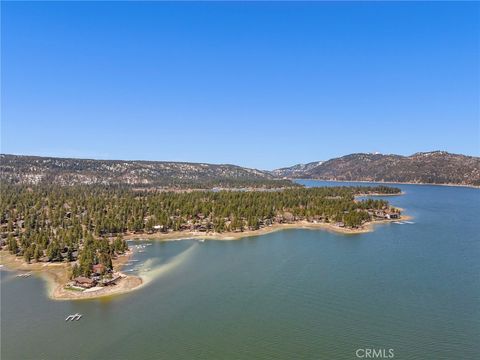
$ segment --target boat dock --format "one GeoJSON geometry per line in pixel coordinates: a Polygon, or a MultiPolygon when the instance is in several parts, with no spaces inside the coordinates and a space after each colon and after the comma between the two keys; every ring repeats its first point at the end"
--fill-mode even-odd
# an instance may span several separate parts
{"type": "Polygon", "coordinates": [[[415,222],[409,221],[395,221],[392,223],[401,225],[410,224],[415,224],[415,222]]]}
{"type": "Polygon", "coordinates": [[[82,317],[82,315],[77,313],[73,314],[71,314],[65,318],[65,321],[77,321],[81,319],[82,317]]]}
{"type": "Polygon", "coordinates": [[[29,271],[28,273],[24,273],[16,275],[16,277],[28,278],[29,277],[32,275],[29,271]]]}

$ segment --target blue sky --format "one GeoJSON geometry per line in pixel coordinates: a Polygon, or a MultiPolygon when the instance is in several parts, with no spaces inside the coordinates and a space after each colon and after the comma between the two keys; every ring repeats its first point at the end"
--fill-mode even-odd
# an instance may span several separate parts
{"type": "Polygon", "coordinates": [[[407,154],[438,149],[478,156],[480,152],[479,105],[479,3],[200,3],[2,2],[1,46],[2,94],[1,152],[6,153],[112,159],[170,160],[237,164],[266,169],[330,158],[356,152],[374,152],[407,154]]]}

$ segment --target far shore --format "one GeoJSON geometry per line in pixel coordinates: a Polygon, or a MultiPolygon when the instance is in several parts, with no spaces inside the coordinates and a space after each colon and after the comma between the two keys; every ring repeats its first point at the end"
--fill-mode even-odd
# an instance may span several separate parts
{"type": "MultiPolygon", "coordinates": [[[[459,187],[472,188],[476,189],[480,189],[480,184],[479,186],[475,185],[462,184],[448,183],[443,184],[433,183],[404,182],[377,181],[373,180],[333,180],[329,179],[307,178],[286,178],[292,181],[298,180],[319,181],[329,182],[350,183],[374,183],[383,184],[416,185],[429,186],[427,185],[436,186],[459,187]]],[[[381,196],[394,195],[399,195],[397,194],[381,194],[381,196]]],[[[367,194],[373,196],[375,195],[369,194],[367,194]]]]}
{"type": "Polygon", "coordinates": [[[407,193],[402,191],[403,192],[395,193],[390,193],[386,194],[380,193],[370,193],[358,194],[354,195],[355,198],[362,197],[374,196],[375,197],[393,196],[399,196],[404,195],[407,193]]]}
{"type": "MultiPolygon", "coordinates": [[[[65,286],[69,280],[70,263],[32,263],[28,264],[21,258],[10,254],[6,251],[0,251],[0,264],[9,270],[25,272],[41,275],[48,282],[48,296],[54,300],[79,300],[100,298],[123,294],[139,289],[144,283],[143,279],[138,276],[126,275],[115,284],[88,291],[75,291],[66,289],[65,286]]],[[[347,235],[351,235],[372,232],[377,224],[391,223],[397,221],[411,220],[412,216],[402,215],[400,219],[380,220],[369,222],[356,229],[340,227],[330,223],[316,223],[305,221],[299,221],[292,223],[275,224],[256,230],[249,230],[241,232],[210,233],[190,231],[177,231],[166,233],[156,233],[130,234],[124,235],[124,240],[142,240],[173,241],[194,239],[217,240],[221,241],[238,240],[248,237],[258,236],[288,229],[324,230],[347,235]]],[[[114,268],[118,271],[128,262],[134,252],[130,251],[126,254],[120,256],[113,261],[114,268]]]]}

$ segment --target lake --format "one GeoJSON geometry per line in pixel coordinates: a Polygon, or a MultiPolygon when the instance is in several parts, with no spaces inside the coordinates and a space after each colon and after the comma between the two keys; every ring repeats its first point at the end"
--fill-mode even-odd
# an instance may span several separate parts
{"type": "MultiPolygon", "coordinates": [[[[199,241],[145,242],[152,244],[133,256],[137,263],[126,269],[145,274],[149,284],[135,292],[107,299],[74,301],[53,301],[48,298],[46,284],[40,277],[16,278],[14,273],[1,270],[1,359],[330,359],[356,359],[360,349],[380,349],[393,350],[395,359],[474,359],[480,354],[480,201],[480,190],[460,187],[397,185],[406,195],[385,197],[393,204],[405,209],[407,214],[413,216],[412,224],[377,224],[374,233],[343,235],[321,230],[287,230],[235,241],[199,241]],[[66,315],[78,312],[84,316],[79,322],[64,322],[66,315]]],[[[302,181],[306,186],[366,185],[370,184],[302,181]]],[[[131,247],[142,243],[130,242],[131,247]]]]}

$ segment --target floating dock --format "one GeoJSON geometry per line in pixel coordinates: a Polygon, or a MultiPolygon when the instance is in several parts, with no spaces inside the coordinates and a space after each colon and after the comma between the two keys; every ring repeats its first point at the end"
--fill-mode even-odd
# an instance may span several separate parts
{"type": "Polygon", "coordinates": [[[75,314],[70,314],[70,315],[66,317],[65,321],[77,321],[81,319],[82,317],[82,315],[77,313],[75,314]]]}
{"type": "Polygon", "coordinates": [[[31,276],[31,273],[24,273],[16,275],[16,277],[18,277],[27,278],[31,276]]]}

